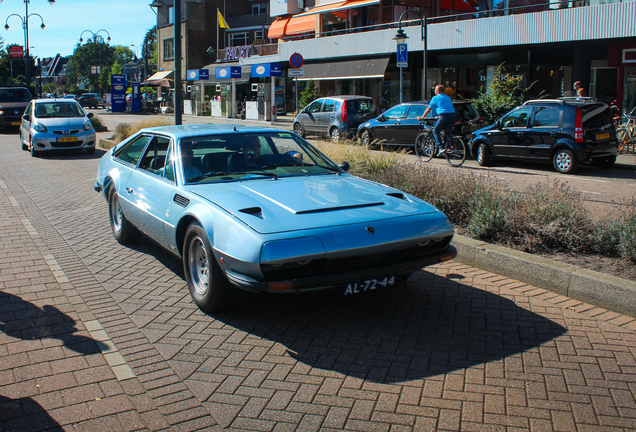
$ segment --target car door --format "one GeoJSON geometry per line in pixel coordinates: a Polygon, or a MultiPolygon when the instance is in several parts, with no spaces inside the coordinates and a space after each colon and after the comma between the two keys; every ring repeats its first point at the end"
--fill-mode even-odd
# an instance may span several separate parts
{"type": "Polygon", "coordinates": [[[500,128],[493,128],[492,132],[488,135],[493,147],[495,156],[515,157],[523,157],[527,155],[527,140],[528,122],[532,112],[532,106],[523,106],[514,110],[507,114],[499,120],[500,128]]]}
{"type": "Polygon", "coordinates": [[[155,136],[148,145],[137,169],[132,172],[126,191],[130,198],[131,203],[135,206],[134,216],[130,217],[131,222],[152,239],[163,246],[168,248],[165,236],[164,225],[169,204],[172,198],[175,187],[174,165],[167,165],[167,161],[171,164],[172,158],[168,158],[171,140],[167,137],[161,136],[155,136]]]}
{"type": "Polygon", "coordinates": [[[318,99],[305,108],[302,113],[302,123],[304,128],[306,132],[320,133],[321,131],[319,123],[319,116],[323,103],[323,99],[318,99]]]}
{"type": "Polygon", "coordinates": [[[526,133],[527,151],[527,156],[531,158],[540,159],[550,159],[552,154],[552,149],[563,134],[561,129],[562,119],[562,110],[555,107],[541,106],[536,106],[532,120],[531,126],[526,133]]]}
{"type": "Polygon", "coordinates": [[[400,133],[397,130],[401,121],[405,119],[409,108],[409,104],[402,104],[391,108],[384,113],[374,121],[375,126],[370,130],[374,140],[377,140],[382,143],[392,143],[396,140],[395,135],[400,133]]]}
{"type": "Polygon", "coordinates": [[[20,128],[20,134],[21,140],[29,142],[31,124],[33,120],[33,109],[34,103],[30,102],[27,106],[23,115],[22,122],[20,128]],[[28,114],[28,120],[23,117],[28,114]]]}
{"type": "Polygon", "coordinates": [[[414,145],[416,139],[422,129],[422,126],[418,118],[423,115],[428,105],[420,104],[412,104],[409,109],[406,118],[399,123],[395,135],[395,142],[400,144],[409,145],[414,145]]]}
{"type": "Polygon", "coordinates": [[[336,112],[336,100],[329,98],[324,99],[320,112],[316,114],[317,118],[318,126],[320,130],[320,133],[327,134],[331,125],[334,123],[336,112]]]}

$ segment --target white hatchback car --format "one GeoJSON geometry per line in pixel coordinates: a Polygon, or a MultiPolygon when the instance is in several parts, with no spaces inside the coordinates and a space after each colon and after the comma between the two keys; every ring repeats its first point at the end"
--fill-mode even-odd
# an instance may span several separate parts
{"type": "Polygon", "coordinates": [[[95,152],[96,134],[90,120],[92,113],[86,114],[78,102],[71,99],[39,99],[30,101],[23,115],[20,130],[20,136],[23,150],[30,150],[32,156],[38,156],[38,153],[46,151],[74,149],[86,149],[87,153],[91,154],[95,152]]]}

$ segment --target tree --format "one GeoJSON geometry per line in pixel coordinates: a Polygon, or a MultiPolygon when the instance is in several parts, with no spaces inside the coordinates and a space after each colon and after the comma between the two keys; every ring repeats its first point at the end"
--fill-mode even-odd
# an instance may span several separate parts
{"type": "Polygon", "coordinates": [[[313,80],[309,80],[305,88],[301,94],[300,105],[301,109],[306,106],[318,97],[318,91],[313,80]]]}
{"type": "Polygon", "coordinates": [[[102,69],[107,68],[115,62],[115,53],[118,52],[123,56],[127,51],[132,59],[132,52],[128,47],[111,46],[104,42],[103,38],[88,39],[86,43],[77,45],[72,56],[70,56],[68,66],[76,76],[76,83],[83,82],[94,91],[98,89],[100,84],[100,74],[94,73],[93,66],[102,66],[102,69]]]}
{"type": "Polygon", "coordinates": [[[142,58],[146,72],[145,79],[155,73],[157,68],[156,36],[157,29],[155,25],[154,27],[148,30],[144,38],[142,46],[142,58]]]}

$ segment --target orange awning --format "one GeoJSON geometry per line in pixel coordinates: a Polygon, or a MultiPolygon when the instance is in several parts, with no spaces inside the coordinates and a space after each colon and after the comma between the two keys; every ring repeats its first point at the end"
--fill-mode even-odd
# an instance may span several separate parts
{"type": "Polygon", "coordinates": [[[288,23],[285,31],[285,35],[291,35],[309,33],[315,33],[316,29],[316,16],[304,16],[300,17],[297,15],[291,18],[288,23]]]}
{"type": "Polygon", "coordinates": [[[290,17],[286,18],[279,18],[271,24],[268,30],[268,39],[277,39],[281,38],[285,36],[285,28],[291,18],[290,17]]]}
{"type": "Polygon", "coordinates": [[[347,1],[343,1],[332,3],[325,5],[317,6],[306,12],[294,16],[296,17],[302,17],[313,14],[329,12],[338,11],[355,8],[379,4],[381,0],[349,0],[347,1]]]}

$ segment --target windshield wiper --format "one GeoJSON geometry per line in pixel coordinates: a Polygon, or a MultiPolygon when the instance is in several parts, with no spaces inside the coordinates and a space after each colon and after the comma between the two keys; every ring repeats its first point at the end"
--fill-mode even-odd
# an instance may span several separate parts
{"type": "MultiPolygon", "coordinates": [[[[277,174],[273,173],[259,172],[252,172],[254,171],[246,172],[232,172],[230,173],[222,171],[217,172],[209,172],[192,178],[187,180],[188,183],[197,182],[205,178],[210,177],[223,176],[227,176],[237,174],[253,174],[261,176],[271,177],[277,180],[277,174]]],[[[228,179],[232,179],[229,176],[228,179]]]]}

